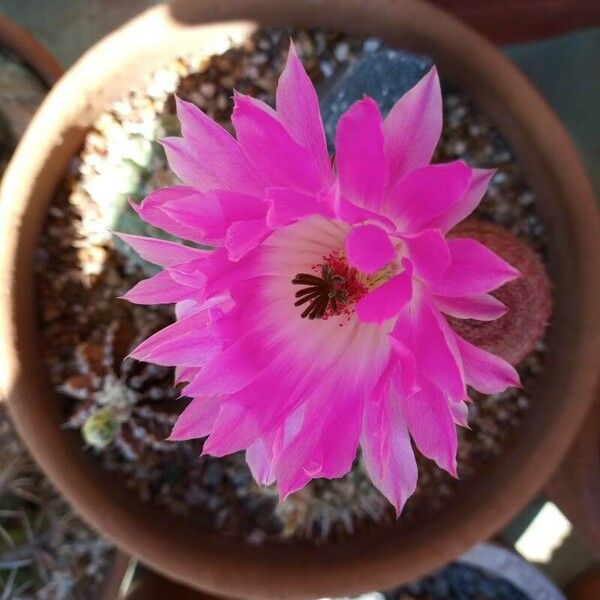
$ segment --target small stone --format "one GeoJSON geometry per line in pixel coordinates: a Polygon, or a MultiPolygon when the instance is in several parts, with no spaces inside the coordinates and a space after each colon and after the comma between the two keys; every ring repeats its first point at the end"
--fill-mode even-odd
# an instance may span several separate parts
{"type": "Polygon", "coordinates": [[[350,52],[350,48],[348,43],[344,42],[337,45],[334,50],[334,54],[336,59],[340,62],[346,61],[348,57],[350,52]]]}
{"type": "Polygon", "coordinates": [[[363,44],[363,51],[369,53],[375,52],[380,48],[381,44],[381,40],[377,38],[372,37],[366,39],[363,44]]]}
{"type": "MultiPolygon", "coordinates": [[[[365,53],[338,75],[321,94],[321,109],[329,146],[333,151],[333,145],[337,123],[342,114],[356,101],[367,95],[375,99],[384,115],[390,110],[395,102],[421,79],[433,65],[429,58],[389,49],[383,49],[376,52],[365,53]]],[[[343,50],[338,50],[338,54],[345,55],[347,51],[345,45],[343,50]]]]}
{"type": "Polygon", "coordinates": [[[216,93],[217,89],[216,83],[211,82],[204,82],[199,86],[199,90],[202,95],[206,98],[210,99],[214,97],[216,93]]]}

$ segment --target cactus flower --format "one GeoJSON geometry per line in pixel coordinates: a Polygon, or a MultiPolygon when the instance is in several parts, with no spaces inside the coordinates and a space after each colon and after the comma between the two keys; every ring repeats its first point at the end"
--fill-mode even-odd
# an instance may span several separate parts
{"type": "Polygon", "coordinates": [[[457,425],[467,425],[467,384],[487,394],[519,385],[518,373],[505,361],[459,337],[446,318],[492,320],[502,316],[506,307],[489,293],[519,275],[516,270],[482,244],[469,238],[446,238],[446,234],[476,208],[493,172],[469,168],[465,163],[429,164],[442,128],[441,91],[435,68],[405,94],[383,120],[376,103],[367,96],[350,107],[337,124],[335,160],[328,155],[316,92],[292,46],[277,88],[275,109],[249,96],[235,94],[232,120],[235,138],[186,101],[176,102],[183,137],[163,140],[169,164],[184,185],[154,191],[135,209],[143,220],[181,238],[216,247],[211,251],[140,236],[120,235],[145,259],[162,267],[162,272],[134,286],[124,298],[140,304],[176,303],[176,322],[143,342],[130,355],[140,360],[176,367],[176,375],[190,401],[172,431],[172,441],[206,437],[202,451],[216,457],[243,450],[255,479],[263,485],[276,482],[282,499],[316,478],[337,478],[349,471],[360,446],[369,477],[399,512],[415,489],[418,476],[413,447],[456,476],[457,425]]]}

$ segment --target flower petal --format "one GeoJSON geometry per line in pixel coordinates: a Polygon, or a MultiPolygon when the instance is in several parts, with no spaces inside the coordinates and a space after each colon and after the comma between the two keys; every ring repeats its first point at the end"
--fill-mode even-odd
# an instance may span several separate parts
{"type": "Polygon", "coordinates": [[[446,241],[439,231],[440,230],[425,230],[418,234],[410,236],[402,236],[402,239],[406,245],[409,257],[414,266],[414,271],[416,276],[427,281],[436,281],[443,275],[450,262],[450,255],[446,241]]]}
{"type": "Polygon", "coordinates": [[[252,413],[240,404],[223,401],[211,432],[204,444],[202,455],[206,454],[219,457],[245,449],[251,445],[257,437],[258,431],[252,413]]]}
{"type": "Polygon", "coordinates": [[[275,482],[275,476],[272,469],[273,452],[271,448],[266,441],[262,439],[258,439],[247,448],[245,457],[246,461],[255,480],[260,485],[268,486],[275,482]]]}
{"type": "Polygon", "coordinates": [[[400,231],[404,233],[416,233],[425,228],[439,228],[438,223],[453,205],[465,195],[471,176],[472,171],[463,161],[455,161],[450,163],[429,165],[413,170],[395,184],[390,190],[386,199],[386,212],[396,223],[400,231]]]}
{"type": "Polygon", "coordinates": [[[368,209],[376,211],[380,208],[383,198],[383,192],[388,180],[387,165],[385,157],[381,116],[377,105],[373,99],[367,97],[355,103],[339,120],[336,133],[336,156],[335,161],[342,195],[355,203],[368,209]]]}
{"type": "Polygon", "coordinates": [[[516,278],[520,275],[518,271],[481,243],[467,238],[448,239],[448,247],[450,251],[451,261],[442,278],[431,284],[431,290],[434,294],[442,296],[456,296],[475,295],[489,292],[516,278]]]}
{"type": "Polygon", "coordinates": [[[207,436],[212,430],[220,408],[221,398],[217,397],[203,397],[192,400],[180,415],[175,424],[168,439],[171,441],[181,441],[200,438],[207,436]]]}
{"type": "Polygon", "coordinates": [[[266,222],[268,227],[277,228],[285,226],[301,218],[313,215],[319,215],[328,218],[333,218],[333,212],[327,203],[319,200],[313,195],[289,188],[269,188],[267,191],[266,200],[270,206],[267,213],[266,222]]]}
{"type": "Polygon", "coordinates": [[[458,425],[462,427],[468,428],[468,418],[469,414],[467,402],[463,401],[460,402],[453,402],[449,404],[449,406],[454,422],[458,425]]]}
{"type": "Polygon", "coordinates": [[[445,320],[429,299],[423,297],[421,289],[415,288],[416,293],[413,293],[413,301],[402,310],[399,315],[391,335],[401,342],[414,353],[418,367],[425,378],[441,390],[453,401],[459,401],[465,398],[465,384],[460,353],[457,348],[454,334],[445,320]]]}
{"type": "Polygon", "coordinates": [[[279,119],[295,141],[307,150],[314,156],[324,184],[330,183],[332,179],[332,171],[327,148],[325,134],[321,117],[317,95],[313,85],[297,55],[293,42],[291,42],[286,64],[279,80],[276,92],[276,108],[279,119]]]}
{"type": "Polygon", "coordinates": [[[422,389],[411,396],[401,398],[402,411],[411,434],[419,451],[427,457],[435,461],[438,466],[456,477],[457,473],[456,453],[457,449],[457,433],[452,413],[447,400],[442,392],[424,378],[421,383],[422,389]]]}
{"type": "Polygon", "coordinates": [[[209,315],[208,311],[201,311],[181,319],[170,325],[158,331],[142,342],[133,350],[129,353],[129,357],[139,360],[150,362],[157,351],[160,347],[184,336],[191,331],[201,331],[207,324],[209,320],[209,315]]]}
{"type": "Polygon", "coordinates": [[[368,399],[365,404],[361,440],[362,455],[365,467],[373,483],[394,506],[398,515],[400,513],[406,501],[415,492],[418,474],[417,467],[405,419],[400,407],[399,399],[393,394],[387,393],[378,399],[368,399]]]}
{"type": "Polygon", "coordinates": [[[228,227],[234,221],[263,218],[266,213],[266,205],[262,200],[241,193],[221,190],[215,190],[199,194],[195,194],[175,199],[167,199],[160,206],[162,213],[170,219],[197,232],[197,236],[201,238],[204,243],[219,243],[224,237],[228,227]]]}
{"type": "Polygon", "coordinates": [[[229,252],[229,258],[233,261],[237,262],[249,252],[258,246],[269,234],[270,230],[265,224],[264,219],[247,221],[239,221],[234,223],[228,228],[225,242],[225,246],[229,252]]]}
{"type": "Polygon", "coordinates": [[[489,294],[479,294],[479,295],[456,297],[450,297],[434,296],[433,301],[440,311],[447,315],[461,319],[473,319],[483,321],[489,321],[497,319],[503,316],[507,311],[507,307],[500,301],[489,294]]]}
{"type": "Polygon", "coordinates": [[[400,348],[400,354],[394,353],[390,356],[388,363],[377,383],[366,399],[364,409],[361,436],[362,457],[367,471],[374,484],[390,501],[395,507],[398,515],[406,501],[415,490],[418,473],[407,427],[400,406],[400,400],[391,384],[401,367],[400,363],[407,355],[404,348],[400,348]]]}
{"type": "Polygon", "coordinates": [[[472,169],[470,179],[466,189],[461,198],[448,208],[447,212],[439,217],[435,222],[435,226],[439,227],[445,234],[449,231],[456,225],[462,221],[472,213],[481,201],[488,187],[490,181],[496,171],[491,169],[472,169]]]}
{"type": "Polygon", "coordinates": [[[367,323],[382,323],[396,316],[411,298],[412,292],[412,267],[393,277],[383,284],[371,291],[358,302],[356,306],[356,312],[360,321],[367,323]]]}
{"type": "Polygon", "coordinates": [[[206,251],[185,246],[181,244],[156,238],[147,237],[115,232],[114,234],[134,249],[137,254],[142,258],[154,264],[165,267],[169,267],[196,259],[206,254],[206,251]]]}
{"type": "Polygon", "coordinates": [[[383,127],[385,138],[385,151],[389,165],[390,183],[392,184],[412,170],[429,163],[442,131],[442,104],[440,84],[436,70],[434,66],[429,73],[397,102],[384,120],[383,127]]]}
{"type": "Polygon", "coordinates": [[[364,273],[371,274],[375,273],[393,260],[396,253],[395,249],[386,231],[377,225],[368,224],[356,226],[351,230],[346,239],[346,251],[349,263],[364,273]]]}
{"type": "Polygon", "coordinates": [[[177,116],[181,124],[181,130],[187,146],[195,158],[197,172],[211,174],[205,186],[196,186],[200,189],[208,189],[217,188],[221,189],[244,190],[247,194],[260,195],[264,189],[265,183],[257,172],[251,167],[238,142],[224,129],[193,104],[176,98],[177,116]]]}
{"type": "Polygon", "coordinates": [[[183,393],[188,396],[215,395],[231,394],[240,391],[258,377],[264,368],[272,359],[264,348],[270,346],[264,336],[257,335],[255,331],[251,332],[241,336],[238,340],[213,359],[206,363],[197,377],[184,388],[183,393]]]}
{"type": "Polygon", "coordinates": [[[164,149],[167,159],[170,168],[175,174],[184,184],[192,187],[199,191],[203,191],[222,187],[222,181],[211,172],[203,167],[199,158],[195,153],[193,149],[185,139],[177,137],[166,137],[160,140],[160,142],[164,149]]]}
{"type": "Polygon", "coordinates": [[[196,297],[198,294],[198,290],[178,283],[171,277],[169,272],[165,270],[152,277],[139,282],[125,294],[121,298],[136,304],[166,304],[175,303],[187,299],[196,297]]]}
{"type": "Polygon", "coordinates": [[[204,241],[204,233],[193,225],[189,225],[166,214],[163,209],[165,203],[174,204],[186,200],[202,203],[202,194],[193,188],[184,186],[173,186],[160,189],[149,194],[139,205],[134,202],[130,202],[131,207],[144,221],[169,233],[178,237],[200,243],[204,241]]]}
{"type": "Polygon", "coordinates": [[[295,142],[270,108],[263,103],[244,95],[236,94],[232,120],[240,143],[247,157],[271,187],[291,187],[301,190],[316,193],[323,187],[324,183],[313,156],[304,148],[295,142]]]}
{"type": "Polygon", "coordinates": [[[510,387],[521,387],[519,376],[517,372],[510,364],[499,357],[475,346],[455,334],[457,346],[461,355],[467,384],[484,394],[492,394],[499,393],[510,387]]]}

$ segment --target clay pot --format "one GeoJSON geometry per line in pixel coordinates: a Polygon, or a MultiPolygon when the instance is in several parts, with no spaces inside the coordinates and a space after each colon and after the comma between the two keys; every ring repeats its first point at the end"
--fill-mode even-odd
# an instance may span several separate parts
{"type": "Polygon", "coordinates": [[[516,1],[496,0],[434,0],[435,4],[449,10],[496,43],[503,44],[529,41],[533,39],[546,38],[600,24],[600,5],[592,0],[547,0],[543,2],[536,0],[520,0],[516,1]]]}
{"type": "Polygon", "coordinates": [[[122,600],[163,600],[167,599],[180,600],[218,600],[215,596],[206,594],[189,588],[162,577],[156,573],[142,568],[141,574],[136,574],[135,579],[122,600]]]}
{"type": "Polygon", "coordinates": [[[597,401],[567,454],[545,489],[549,496],[573,524],[582,537],[586,540],[592,550],[600,557],[600,401],[597,401]]]}
{"type": "Polygon", "coordinates": [[[29,66],[49,88],[62,76],[63,72],[62,68],[56,60],[31,34],[8,18],[0,14],[0,45],[9,49],[23,59],[29,66]]]}
{"type": "Polygon", "coordinates": [[[591,187],[567,133],[527,80],[484,39],[439,9],[414,0],[354,0],[204,0],[181,0],[146,12],[96,45],[74,66],[50,94],[19,147],[8,170],[0,196],[0,238],[4,247],[0,262],[0,313],[2,384],[12,416],[32,452],[59,489],[94,527],[159,572],[189,585],[225,596],[263,600],[351,595],[368,590],[388,588],[432,570],[498,530],[538,492],[565,453],[597,391],[600,350],[600,237],[600,221],[591,187]],[[143,502],[100,469],[91,456],[82,452],[80,435],[61,429],[60,406],[42,364],[36,327],[33,270],[34,252],[47,207],[73,155],[77,153],[89,125],[105,108],[107,101],[122,96],[158,66],[193,49],[217,50],[225,38],[252,30],[256,23],[268,26],[286,25],[326,27],[378,36],[399,47],[431,55],[444,78],[467,91],[507,137],[537,195],[549,234],[549,268],[554,287],[554,322],[550,330],[546,372],[533,393],[532,408],[502,456],[462,487],[441,512],[401,530],[395,524],[341,543],[249,546],[221,537],[143,502]]]}

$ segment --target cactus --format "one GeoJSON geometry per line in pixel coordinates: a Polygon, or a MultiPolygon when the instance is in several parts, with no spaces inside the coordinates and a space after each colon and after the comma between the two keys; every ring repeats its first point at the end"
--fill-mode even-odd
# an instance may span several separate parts
{"type": "Polygon", "coordinates": [[[491,294],[507,306],[508,310],[505,315],[494,321],[460,320],[449,316],[449,321],[456,332],[472,343],[516,365],[533,350],[541,339],[551,315],[551,287],[544,267],[538,255],[523,241],[504,228],[491,223],[470,219],[459,225],[452,233],[452,237],[470,237],[484,244],[521,272],[521,277],[506,284],[491,294]]]}
{"type": "Polygon", "coordinates": [[[170,383],[169,370],[163,367],[138,362],[125,357],[139,340],[132,329],[126,322],[114,321],[108,328],[101,344],[85,342],[76,348],[76,362],[79,372],[68,378],[58,389],[77,402],[77,407],[66,425],[71,428],[79,428],[85,443],[100,452],[113,444],[127,460],[135,460],[146,447],[161,451],[175,450],[176,446],[166,441],[177,415],[177,409],[170,407],[168,402],[177,397],[177,392],[170,383]]]}

